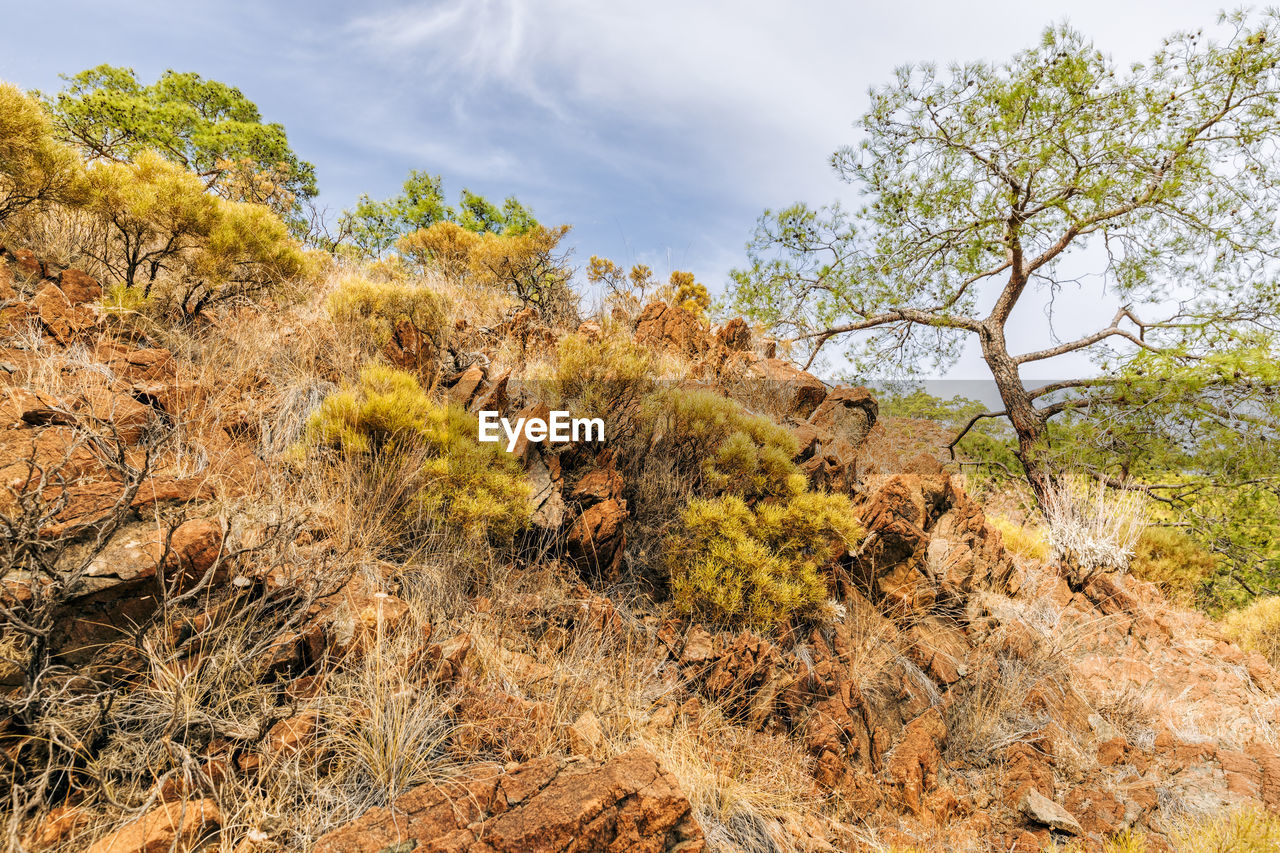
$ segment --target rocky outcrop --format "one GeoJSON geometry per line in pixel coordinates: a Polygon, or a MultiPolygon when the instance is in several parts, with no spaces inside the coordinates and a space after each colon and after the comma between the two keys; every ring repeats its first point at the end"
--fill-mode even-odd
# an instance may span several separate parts
{"type": "Polygon", "coordinates": [[[475,766],[463,781],[421,786],[400,797],[388,808],[375,808],[350,824],[320,838],[314,853],[384,853],[388,850],[453,851],[472,853],[551,853],[588,850],[615,853],[696,853],[704,849],[702,833],[692,818],[690,804],[671,775],[662,769],[652,755],[642,750],[634,750],[603,763],[562,761],[552,758],[536,759],[502,772],[496,764],[475,766]]]}
{"type": "Polygon", "coordinates": [[[654,301],[646,305],[636,322],[635,341],[656,351],[673,352],[694,360],[705,354],[711,345],[711,340],[701,321],[691,312],[679,306],[673,306],[661,301],[654,301]]]}

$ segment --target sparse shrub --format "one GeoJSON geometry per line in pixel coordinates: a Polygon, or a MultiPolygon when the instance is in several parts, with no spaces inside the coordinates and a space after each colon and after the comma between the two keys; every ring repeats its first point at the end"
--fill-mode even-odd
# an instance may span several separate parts
{"type": "Polygon", "coordinates": [[[50,122],[39,104],[8,83],[0,82],[0,223],[21,210],[46,204],[78,200],[83,167],[77,154],[54,139],[50,122]]]}
{"type": "Polygon", "coordinates": [[[406,478],[397,509],[407,530],[417,529],[419,520],[428,527],[441,526],[460,532],[470,539],[508,539],[527,522],[529,489],[518,463],[496,445],[477,442],[477,423],[464,409],[431,401],[413,375],[381,365],[369,365],[362,373],[358,385],[329,395],[307,424],[306,441],[313,447],[327,447],[346,457],[364,458],[368,475],[373,479],[391,472],[406,478]]]}
{"type": "Polygon", "coordinates": [[[606,307],[617,308],[632,316],[638,314],[647,300],[648,293],[656,286],[652,271],[647,265],[633,265],[628,273],[611,260],[592,255],[585,272],[588,281],[593,284],[605,287],[608,291],[606,307]]]}
{"type": "Polygon", "coordinates": [[[420,284],[392,280],[377,282],[355,276],[346,276],[327,300],[326,307],[335,324],[347,331],[367,354],[386,353],[397,363],[433,359],[446,344],[448,327],[447,306],[443,298],[420,284]]]}
{"type": "Polygon", "coordinates": [[[680,611],[714,623],[766,627],[784,623],[793,616],[811,613],[826,598],[827,586],[821,570],[859,541],[863,532],[855,521],[849,499],[841,495],[806,492],[782,502],[765,503],[753,508],[734,494],[715,499],[695,499],[684,509],[681,531],[668,540],[667,562],[674,602],[680,611]]]}
{"type": "Polygon", "coordinates": [[[1274,666],[1280,668],[1280,596],[1268,596],[1256,600],[1243,608],[1231,611],[1224,616],[1223,625],[1228,635],[1246,650],[1260,653],[1274,666]]]}
{"type": "Polygon", "coordinates": [[[611,439],[624,442],[632,433],[632,424],[638,413],[641,400],[652,389],[651,370],[652,361],[649,351],[635,343],[631,337],[620,330],[608,328],[598,339],[576,333],[565,336],[557,345],[557,360],[552,379],[552,394],[558,403],[571,407],[577,416],[606,418],[611,439]]]}
{"type": "Polygon", "coordinates": [[[669,389],[652,396],[646,406],[647,452],[657,451],[678,471],[696,474],[696,492],[701,495],[733,494],[751,502],[768,497],[788,498],[800,494],[805,489],[806,479],[793,461],[799,449],[792,431],[766,417],[752,414],[736,402],[709,390],[669,389]]]}
{"type": "Polygon", "coordinates": [[[1168,598],[1186,605],[1194,605],[1198,595],[1215,573],[1217,562],[1212,553],[1178,529],[1164,527],[1148,527],[1138,538],[1129,570],[1136,576],[1156,584],[1168,598]]]}
{"type": "Polygon", "coordinates": [[[402,237],[396,243],[397,249],[414,263],[436,270],[446,277],[479,286],[493,287],[512,294],[526,304],[536,305],[548,316],[555,319],[567,318],[574,313],[576,303],[568,284],[570,275],[564,253],[557,253],[557,247],[569,230],[569,225],[549,228],[536,224],[515,233],[474,232],[452,222],[441,221],[402,237]]]}
{"type": "Polygon", "coordinates": [[[1047,521],[1049,545],[1055,558],[1067,561],[1080,576],[1076,580],[1081,582],[1097,571],[1127,568],[1133,555],[1136,542],[1143,529],[1144,506],[1142,496],[1134,492],[1110,490],[1104,483],[1065,477],[1046,493],[1043,510],[1047,521]]]}

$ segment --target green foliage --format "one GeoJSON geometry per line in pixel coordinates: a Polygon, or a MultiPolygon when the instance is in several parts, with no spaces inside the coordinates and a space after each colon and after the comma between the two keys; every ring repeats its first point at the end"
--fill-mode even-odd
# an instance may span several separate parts
{"type": "Polygon", "coordinates": [[[82,165],[74,152],[57,142],[53,137],[50,123],[39,104],[8,83],[0,82],[0,224],[19,211],[52,203],[78,201],[81,185],[82,165]]]}
{"type": "Polygon", "coordinates": [[[446,344],[449,327],[446,302],[443,297],[418,283],[402,281],[373,281],[357,276],[345,276],[325,302],[328,313],[334,322],[350,332],[352,337],[370,354],[385,351],[392,342],[398,327],[406,323],[437,352],[446,344]]]}
{"type": "Polygon", "coordinates": [[[538,224],[531,211],[513,197],[508,197],[500,208],[483,197],[463,188],[457,209],[446,204],[442,177],[412,169],[403,184],[401,194],[382,201],[375,200],[366,194],[361,196],[353,208],[342,213],[340,227],[358,256],[365,258],[379,258],[395,247],[401,238],[440,223],[454,223],[464,230],[476,234],[523,235],[537,228],[538,224]]]}
{"type": "Polygon", "coordinates": [[[646,454],[658,453],[676,470],[693,475],[696,479],[695,492],[700,495],[732,495],[753,503],[765,498],[792,498],[804,492],[806,479],[793,460],[799,450],[792,431],[763,416],[751,414],[735,401],[708,390],[672,388],[654,393],[646,402],[643,417],[645,424],[640,445],[646,454]]]}
{"type": "Polygon", "coordinates": [[[1207,549],[1185,533],[1175,528],[1153,526],[1145,529],[1138,539],[1129,567],[1130,572],[1139,578],[1156,584],[1167,597],[1184,605],[1203,604],[1206,589],[1215,578],[1218,561],[1207,549]]]}
{"type": "Polygon", "coordinates": [[[784,624],[794,616],[809,614],[826,598],[827,586],[821,571],[860,540],[863,534],[856,523],[849,500],[843,495],[803,492],[783,501],[761,503],[754,508],[735,495],[691,501],[683,513],[681,530],[667,541],[667,563],[674,603],[681,612],[718,624],[738,624],[764,628],[784,624]]]}
{"type": "MultiPolygon", "coordinates": [[[[855,210],[799,204],[763,215],[748,248],[748,264],[733,273],[736,308],[814,346],[839,340],[860,372],[877,375],[953,364],[967,339],[979,344],[1018,440],[1018,461],[1041,507],[1058,477],[1049,423],[1105,397],[1119,405],[1123,389],[1083,378],[1033,389],[1021,376],[1028,368],[1072,353],[1129,362],[1142,351],[1197,369],[1225,335],[1270,329],[1280,306],[1280,290],[1269,270],[1280,253],[1280,163],[1271,148],[1280,128],[1280,13],[1221,15],[1221,39],[1183,32],[1166,39],[1149,62],[1119,69],[1084,36],[1065,25],[1047,29],[1038,43],[1001,63],[905,66],[890,83],[872,91],[869,110],[860,118],[861,144],[836,151],[832,163],[863,203],[855,210]],[[1095,281],[1102,296],[1093,320],[1076,339],[1058,340],[1047,324],[1039,338],[1053,343],[1032,353],[1009,353],[1007,327],[1019,305],[1048,306],[1085,280],[1095,281]]],[[[1130,401],[1120,408],[1139,418],[1144,411],[1130,401]]],[[[1040,313],[1023,308],[1019,323],[1040,313]]]]}
{"type": "Polygon", "coordinates": [[[154,153],[141,152],[132,163],[99,162],[87,171],[86,209],[102,224],[104,239],[91,250],[99,262],[127,288],[142,287],[144,297],[148,297],[164,272],[170,274],[173,298],[187,315],[193,315],[214,302],[270,291],[308,272],[308,257],[290,236],[284,223],[266,207],[252,203],[231,202],[206,193],[198,176],[154,153]]]}
{"type": "Polygon", "coordinates": [[[283,125],[263,122],[259,109],[236,88],[195,74],[167,70],[154,84],[142,85],[133,69],[101,65],[64,79],[69,85],[44,102],[62,139],[81,148],[89,158],[128,163],[150,150],[198,175],[206,188],[229,200],[266,204],[281,216],[297,214],[301,203],[317,195],[314,166],[298,157],[289,146],[283,125]]]}
{"type": "Polygon", "coordinates": [[[369,477],[377,478],[390,470],[401,472],[408,483],[396,508],[405,526],[415,527],[419,522],[452,530],[471,540],[507,540],[526,524],[529,516],[529,487],[518,462],[497,445],[477,442],[478,424],[463,408],[431,401],[414,375],[377,364],[363,370],[358,384],[329,395],[308,422],[304,441],[311,447],[331,449],[344,458],[361,460],[369,477]]]}

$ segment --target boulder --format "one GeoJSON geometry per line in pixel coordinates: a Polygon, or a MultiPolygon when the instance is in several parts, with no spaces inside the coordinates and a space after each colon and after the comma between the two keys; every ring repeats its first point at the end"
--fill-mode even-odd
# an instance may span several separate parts
{"type": "Polygon", "coordinates": [[[626,500],[610,499],[587,507],[570,527],[565,539],[566,547],[571,558],[600,577],[607,578],[616,578],[625,545],[625,522],[629,516],[626,500]]]}
{"type": "Polygon", "coordinates": [[[862,387],[840,386],[827,393],[809,417],[807,422],[836,439],[846,442],[855,449],[860,447],[876,421],[878,414],[878,404],[869,391],[862,387]]]}
{"type": "Polygon", "coordinates": [[[57,275],[57,282],[59,288],[70,304],[77,305],[95,301],[101,297],[102,289],[96,279],[75,268],[68,268],[57,275]]]}
{"type": "Polygon", "coordinates": [[[88,848],[88,853],[183,853],[199,849],[214,837],[220,828],[221,816],[214,800],[203,799],[162,804],[141,817],[99,840],[88,848]]]}
{"type": "Polygon", "coordinates": [[[636,323],[635,341],[656,350],[676,353],[692,359],[704,354],[711,346],[711,340],[698,317],[682,307],[672,306],[660,301],[655,301],[646,305],[636,323]]]}
{"type": "Polygon", "coordinates": [[[672,776],[660,767],[651,753],[637,749],[602,763],[586,761],[566,762],[551,758],[534,759],[501,774],[496,765],[481,765],[470,772],[466,781],[420,786],[399,797],[390,808],[374,808],[355,821],[320,838],[313,853],[385,853],[389,850],[447,850],[459,853],[554,853],[589,850],[604,853],[697,853],[706,848],[702,833],[692,816],[691,805],[672,776]]]}
{"type": "Polygon", "coordinates": [[[730,352],[746,352],[752,350],[752,339],[751,328],[743,318],[734,318],[719,328],[716,333],[716,340],[730,352]]]}
{"type": "Polygon", "coordinates": [[[1051,829],[1073,835],[1083,835],[1084,831],[1079,822],[1063,807],[1031,788],[1023,797],[1019,804],[1019,810],[1030,819],[1051,829]]]}
{"type": "Polygon", "coordinates": [[[785,360],[774,358],[766,358],[750,365],[749,372],[751,376],[765,385],[770,395],[782,398],[781,406],[786,416],[795,420],[807,420],[825,399],[828,392],[826,384],[815,376],[794,366],[785,360]]]}

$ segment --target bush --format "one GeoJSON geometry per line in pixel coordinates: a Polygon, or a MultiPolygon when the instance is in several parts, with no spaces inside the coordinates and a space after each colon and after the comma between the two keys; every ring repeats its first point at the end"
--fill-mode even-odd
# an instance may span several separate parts
{"type": "Polygon", "coordinates": [[[53,138],[51,125],[40,105],[11,84],[0,82],[0,224],[12,215],[27,208],[79,200],[83,167],[78,156],[53,138]]]}
{"type": "Polygon", "coordinates": [[[715,623],[767,627],[785,623],[794,616],[811,613],[826,599],[827,585],[821,571],[860,540],[863,533],[855,521],[851,505],[844,495],[804,492],[784,502],[765,503],[753,509],[739,497],[731,495],[715,499],[694,499],[684,510],[681,530],[668,540],[667,560],[674,603],[681,612],[715,623]]]}
{"type": "Polygon", "coordinates": [[[646,405],[647,440],[641,450],[645,453],[659,452],[676,470],[694,475],[696,493],[705,496],[731,493],[751,503],[766,497],[789,498],[801,493],[806,487],[806,479],[793,460],[799,449],[792,431],[766,417],[752,414],[736,402],[712,391],[675,388],[651,396],[646,405]]]}
{"type": "Polygon", "coordinates": [[[605,333],[596,338],[577,333],[566,335],[557,345],[557,362],[552,378],[552,395],[558,403],[570,407],[577,417],[603,417],[610,426],[609,434],[616,441],[625,441],[632,433],[632,425],[644,396],[652,389],[651,370],[652,361],[649,351],[635,343],[629,334],[607,327],[605,333]]]}
{"type": "Polygon", "coordinates": [[[1256,600],[1247,606],[1227,613],[1223,619],[1223,626],[1227,634],[1244,649],[1260,653],[1275,667],[1280,668],[1280,596],[1269,596],[1256,600]]]}
{"type": "Polygon", "coordinates": [[[93,255],[125,288],[141,287],[145,298],[162,282],[169,285],[164,295],[190,317],[215,303],[277,290],[287,282],[307,274],[312,261],[290,236],[286,224],[265,206],[223,200],[207,193],[199,177],[157,155],[146,151],[132,163],[98,163],[88,171],[87,208],[100,222],[104,236],[93,255]]]}
{"type": "Polygon", "coordinates": [[[1048,561],[1050,554],[1049,545],[1039,527],[1029,527],[1016,523],[1002,515],[988,515],[987,520],[1001,533],[1004,547],[1013,554],[1023,558],[1043,562],[1048,561]]]}
{"type": "Polygon", "coordinates": [[[334,323],[348,332],[367,354],[383,353],[400,366],[425,367],[446,345],[449,326],[446,300],[424,286],[394,280],[378,282],[355,276],[347,276],[340,281],[325,305],[334,323]]]}
{"type": "Polygon", "coordinates": [[[1156,584],[1168,598],[1189,606],[1194,605],[1197,599],[1212,578],[1217,568],[1217,561],[1213,554],[1178,529],[1162,527],[1148,527],[1138,538],[1129,570],[1136,576],[1156,584]]]}
{"type": "Polygon", "coordinates": [[[1111,569],[1126,570],[1132,557],[1137,540],[1142,531],[1145,508],[1142,496],[1136,492],[1114,491],[1102,483],[1067,477],[1061,480],[1047,493],[1044,509],[1048,530],[1049,545],[1055,557],[1068,562],[1079,575],[1075,580],[1082,582],[1097,571],[1111,569]]]}
{"type": "Polygon", "coordinates": [[[538,306],[551,319],[564,319],[575,312],[575,301],[568,284],[570,276],[565,255],[557,252],[557,247],[569,230],[569,226],[548,228],[535,224],[517,233],[472,232],[454,223],[445,221],[436,223],[400,238],[396,244],[398,250],[413,262],[436,270],[448,278],[480,286],[493,287],[513,295],[526,304],[538,306]]]}
{"type": "Polygon", "coordinates": [[[329,448],[344,457],[364,459],[369,477],[374,480],[390,471],[405,474],[408,484],[394,509],[408,528],[415,528],[419,519],[429,527],[442,527],[462,533],[469,539],[507,540],[526,524],[530,513],[529,488],[519,464],[496,444],[479,444],[477,421],[463,409],[431,401],[413,375],[381,365],[369,365],[362,373],[358,385],[329,395],[308,422],[305,439],[311,447],[329,448]]]}

